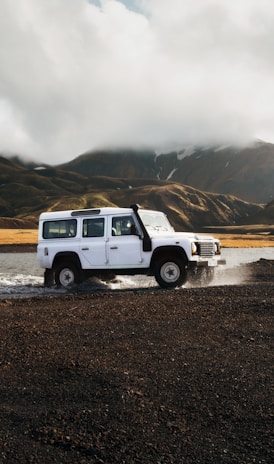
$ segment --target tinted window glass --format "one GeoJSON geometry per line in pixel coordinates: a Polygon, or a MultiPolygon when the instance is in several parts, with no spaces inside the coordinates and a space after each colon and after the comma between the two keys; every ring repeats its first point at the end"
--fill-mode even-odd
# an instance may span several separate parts
{"type": "Polygon", "coordinates": [[[68,220],[64,220],[48,221],[44,222],[43,227],[43,238],[47,239],[56,238],[64,238],[75,237],[77,232],[77,223],[76,219],[70,219],[68,220]]]}
{"type": "Polygon", "coordinates": [[[112,222],[112,235],[118,235],[116,236],[125,235],[132,235],[136,234],[136,229],[134,221],[132,217],[133,216],[122,216],[120,217],[113,217],[112,222]]]}
{"type": "Polygon", "coordinates": [[[104,235],[104,218],[93,218],[91,219],[84,219],[83,222],[83,237],[103,237],[104,235]]]}

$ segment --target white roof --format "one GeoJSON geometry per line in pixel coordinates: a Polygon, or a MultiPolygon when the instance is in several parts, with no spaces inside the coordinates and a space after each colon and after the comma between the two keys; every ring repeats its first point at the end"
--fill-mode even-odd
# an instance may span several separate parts
{"type": "Polygon", "coordinates": [[[41,214],[39,219],[42,220],[67,219],[79,217],[86,217],[108,215],[131,214],[133,210],[130,208],[105,207],[104,207],[102,208],[95,208],[76,210],[57,211],[53,212],[45,212],[41,214]]]}

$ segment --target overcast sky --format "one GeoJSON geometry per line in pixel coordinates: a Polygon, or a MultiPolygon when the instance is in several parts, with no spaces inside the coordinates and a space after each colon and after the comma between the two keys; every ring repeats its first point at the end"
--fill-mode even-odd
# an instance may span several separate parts
{"type": "Polygon", "coordinates": [[[274,142],[274,0],[58,0],[0,0],[0,152],[14,152],[36,160],[55,164],[67,161],[90,149],[114,146],[155,147],[168,147],[173,145],[243,142],[258,137],[274,142]]]}

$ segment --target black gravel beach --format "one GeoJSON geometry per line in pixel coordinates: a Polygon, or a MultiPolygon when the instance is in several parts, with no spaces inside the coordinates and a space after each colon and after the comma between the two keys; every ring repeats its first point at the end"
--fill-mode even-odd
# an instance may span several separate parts
{"type": "Polygon", "coordinates": [[[245,284],[180,289],[167,291],[159,289],[116,291],[76,292],[62,296],[41,296],[0,300],[0,401],[0,463],[115,463],[119,464],[226,463],[273,463],[273,357],[274,261],[261,260],[251,265],[241,266],[248,277],[245,284]]]}

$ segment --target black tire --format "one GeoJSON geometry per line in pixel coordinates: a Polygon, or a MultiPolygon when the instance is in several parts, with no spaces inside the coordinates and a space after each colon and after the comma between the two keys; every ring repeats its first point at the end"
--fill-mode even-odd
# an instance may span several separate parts
{"type": "Polygon", "coordinates": [[[67,288],[72,286],[75,284],[79,284],[81,281],[81,272],[78,267],[77,267],[72,263],[68,262],[64,262],[57,265],[54,270],[55,274],[55,281],[56,285],[67,288]]]}
{"type": "Polygon", "coordinates": [[[187,280],[187,276],[186,263],[182,260],[176,257],[163,257],[156,262],[154,268],[154,272],[155,278],[158,284],[163,288],[174,288],[182,286],[187,280]]]}
{"type": "Polygon", "coordinates": [[[52,269],[50,269],[46,268],[44,274],[44,286],[46,287],[50,287],[54,285],[54,273],[52,269]]]}

